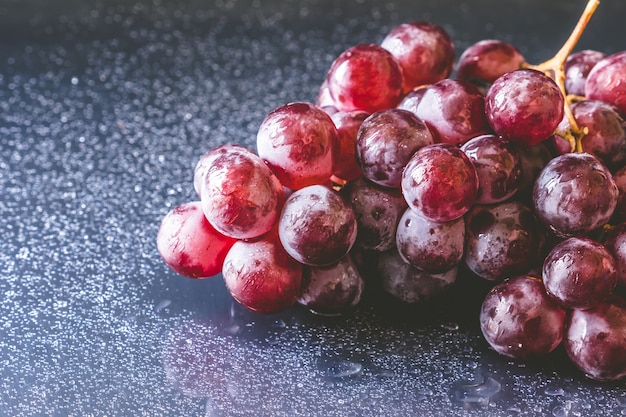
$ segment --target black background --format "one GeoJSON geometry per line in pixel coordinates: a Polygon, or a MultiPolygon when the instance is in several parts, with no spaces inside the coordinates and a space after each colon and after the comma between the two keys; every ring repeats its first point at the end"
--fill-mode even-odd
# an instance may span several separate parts
{"type": "MultiPolygon", "coordinates": [[[[331,62],[340,52],[357,43],[379,42],[393,26],[407,21],[428,20],[443,26],[454,40],[458,56],[470,43],[492,37],[516,44],[530,63],[540,63],[559,49],[584,7],[583,2],[566,0],[436,1],[244,1],[0,0],[0,416],[452,416],[617,415],[626,412],[625,383],[599,384],[588,380],[568,363],[560,349],[543,362],[523,364],[499,356],[489,349],[478,331],[476,309],[485,285],[469,281],[447,299],[423,308],[403,308],[382,298],[341,319],[320,319],[296,307],[281,315],[261,316],[243,310],[228,296],[220,277],[197,282],[178,276],[161,263],[154,239],[161,219],[172,207],[193,199],[192,170],[200,154],[222,143],[239,143],[254,148],[257,127],[268,112],[290,101],[312,101],[331,62]]],[[[626,49],[626,1],[604,0],[576,49],[591,48],[609,53],[626,49]]]]}

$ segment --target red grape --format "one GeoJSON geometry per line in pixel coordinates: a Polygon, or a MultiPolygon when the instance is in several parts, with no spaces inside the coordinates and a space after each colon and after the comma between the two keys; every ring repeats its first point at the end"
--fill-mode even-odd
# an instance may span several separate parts
{"type": "Polygon", "coordinates": [[[564,98],[559,88],[555,82],[542,72],[531,69],[519,69],[514,71],[507,73],[496,79],[488,91],[485,100],[485,111],[489,122],[495,133],[507,139],[524,143],[531,146],[546,140],[553,134],[564,115],[564,98]]]}
{"type": "Polygon", "coordinates": [[[331,118],[337,129],[338,133],[337,140],[333,148],[333,175],[340,180],[347,182],[362,176],[362,173],[356,159],[355,152],[355,146],[357,138],[357,133],[362,123],[370,114],[366,112],[357,110],[350,112],[337,112],[332,114],[331,118]]]}
{"type": "Polygon", "coordinates": [[[626,165],[616,171],[613,175],[614,180],[618,188],[618,198],[615,210],[611,220],[613,224],[622,222],[626,221],[626,165]]]}
{"type": "Polygon", "coordinates": [[[356,142],[356,160],[364,176],[370,180],[382,186],[393,188],[400,188],[403,170],[411,157],[418,149],[433,143],[433,137],[427,126],[411,112],[398,109],[390,109],[374,113],[364,120],[358,131],[356,142]]]}
{"type": "Polygon", "coordinates": [[[199,201],[184,203],[170,211],[162,220],[157,237],[157,248],[165,263],[176,272],[182,275],[193,278],[205,278],[215,276],[220,272],[227,253],[236,240],[221,234],[214,229],[206,219],[203,212],[199,201]]]}
{"type": "Polygon", "coordinates": [[[231,145],[224,145],[211,151],[210,155],[204,157],[195,173],[204,172],[204,176],[200,180],[200,192],[202,204],[202,208],[207,219],[216,230],[225,235],[239,239],[247,239],[259,236],[269,231],[276,223],[284,198],[284,190],[278,179],[257,155],[242,147],[231,145]]]}
{"type": "Polygon", "coordinates": [[[303,269],[302,265],[290,257],[283,248],[275,232],[265,234],[262,238],[249,241],[238,241],[230,249],[225,259],[222,272],[226,286],[234,299],[250,310],[262,313],[275,313],[286,310],[295,303],[301,289],[303,269]]]}
{"type": "Polygon", "coordinates": [[[610,230],[607,234],[604,243],[604,245],[609,252],[614,256],[617,273],[617,285],[626,289],[626,223],[620,223],[610,230]]]}
{"type": "Polygon", "coordinates": [[[593,308],[586,310],[575,310],[571,313],[567,326],[564,341],[565,350],[572,361],[587,377],[600,381],[614,381],[626,377],[626,302],[623,298],[613,295],[605,302],[593,308]]]}
{"type": "Polygon", "coordinates": [[[564,83],[567,94],[571,94],[585,97],[585,84],[589,73],[596,64],[605,57],[605,54],[601,52],[593,50],[583,50],[572,54],[568,57],[564,65],[565,77],[564,83]]]}
{"type": "Polygon", "coordinates": [[[603,101],[616,107],[622,115],[626,114],[626,84],[623,79],[626,75],[626,51],[622,51],[608,56],[601,60],[592,68],[587,77],[585,85],[585,94],[588,99],[603,101]]]}
{"type": "Polygon", "coordinates": [[[284,186],[293,189],[298,189],[308,185],[318,184],[327,182],[332,175],[333,167],[332,147],[337,141],[338,132],[330,116],[321,109],[309,103],[301,102],[285,104],[274,110],[263,120],[257,134],[257,150],[259,155],[269,166],[284,186]]]}
{"type": "Polygon", "coordinates": [[[401,24],[393,28],[383,40],[381,46],[389,51],[398,60],[404,75],[404,92],[407,92],[417,86],[434,83],[443,79],[450,75],[454,66],[455,54],[453,42],[444,28],[429,22],[413,22],[401,24]]]}
{"type": "Polygon", "coordinates": [[[594,306],[605,300],[612,292],[617,282],[616,263],[610,252],[600,243],[587,238],[572,237],[557,244],[550,252],[545,259],[542,270],[542,278],[547,292],[558,302],[565,307],[570,308],[586,309],[594,306]]]}
{"type": "Polygon", "coordinates": [[[566,315],[566,311],[548,296],[540,279],[530,276],[522,275],[503,281],[492,288],[483,301],[480,313],[480,327],[485,338],[492,348],[502,355],[518,359],[530,359],[543,356],[553,351],[563,340],[566,315]]]}
{"type": "Polygon", "coordinates": [[[548,147],[546,141],[533,146],[527,146],[523,144],[513,143],[517,149],[521,165],[521,174],[519,186],[515,198],[532,206],[532,190],[537,177],[554,156],[550,148],[548,147]]]}
{"type": "Polygon", "coordinates": [[[510,44],[499,40],[489,39],[482,40],[469,46],[461,55],[457,64],[457,79],[468,81],[480,86],[488,86],[499,77],[506,73],[521,68],[525,61],[521,53],[517,48],[510,44]]]}
{"type": "Polygon", "coordinates": [[[378,45],[372,44],[361,44],[352,47],[340,54],[332,64],[327,75],[326,82],[335,108],[341,111],[363,110],[370,113],[395,107],[401,99],[403,94],[403,77],[400,65],[390,52],[378,45]]]}
{"type": "Polygon", "coordinates": [[[465,214],[475,202],[478,190],[478,176],[475,168],[467,155],[458,148],[448,144],[435,144],[426,146],[417,151],[410,160],[404,170],[401,185],[402,192],[409,206],[428,219],[439,222],[445,222],[457,219],[465,214]]]}
{"type": "Polygon", "coordinates": [[[289,196],[283,208],[278,227],[280,239],[285,249],[293,258],[306,265],[321,266],[332,264],[338,261],[347,254],[355,242],[357,233],[357,226],[356,217],[353,209],[342,197],[339,193],[323,185],[313,185],[298,190],[289,196]]]}

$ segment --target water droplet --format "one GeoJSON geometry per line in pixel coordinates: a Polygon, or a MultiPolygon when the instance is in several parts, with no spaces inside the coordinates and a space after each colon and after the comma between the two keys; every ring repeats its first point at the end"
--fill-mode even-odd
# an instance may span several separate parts
{"type": "Polygon", "coordinates": [[[72,77],[71,80],[71,84],[73,85],[77,85],[79,83],[79,79],[76,77],[72,77]]]}
{"type": "Polygon", "coordinates": [[[572,405],[571,402],[566,402],[565,404],[557,406],[552,409],[552,415],[555,417],[566,417],[570,416],[570,413],[572,405]]]}
{"type": "Polygon", "coordinates": [[[618,405],[621,407],[622,407],[626,408],[626,396],[621,397],[617,398],[618,405]]]}
{"type": "Polygon", "coordinates": [[[332,359],[327,359],[323,361],[320,367],[324,372],[325,376],[335,379],[345,378],[357,376],[362,372],[363,368],[362,364],[348,360],[339,358],[332,359]]]}
{"type": "Polygon", "coordinates": [[[485,379],[479,376],[473,381],[462,381],[456,384],[453,389],[454,399],[457,401],[464,403],[473,403],[483,405],[489,404],[490,398],[501,391],[501,383],[490,377],[485,379]]]}
{"type": "Polygon", "coordinates": [[[279,320],[274,321],[271,326],[272,328],[283,329],[287,327],[286,323],[281,319],[277,319],[279,320]]]}
{"type": "Polygon", "coordinates": [[[171,305],[171,300],[167,299],[165,299],[158,303],[155,307],[155,312],[159,312],[165,309],[171,305]]]}
{"type": "Polygon", "coordinates": [[[451,322],[441,323],[440,327],[446,330],[452,331],[456,331],[459,330],[459,326],[457,323],[451,322]]]}
{"type": "Polygon", "coordinates": [[[545,394],[549,396],[561,396],[565,395],[565,391],[560,387],[546,387],[546,389],[544,391],[545,394]]]}

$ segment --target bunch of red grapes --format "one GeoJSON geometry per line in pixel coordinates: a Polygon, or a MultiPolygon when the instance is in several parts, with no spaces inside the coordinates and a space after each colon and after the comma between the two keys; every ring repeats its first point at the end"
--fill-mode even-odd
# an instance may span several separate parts
{"type": "Polygon", "coordinates": [[[269,113],[258,129],[256,151],[229,144],[208,151],[198,160],[193,181],[199,200],[183,204],[164,216],[158,235],[158,249],[165,262],[178,273],[195,279],[222,275],[228,290],[239,303],[258,313],[277,313],[298,303],[319,315],[340,315],[358,305],[369,282],[405,303],[420,303],[446,292],[454,285],[460,267],[493,284],[482,304],[479,321],[486,340],[499,353],[517,359],[529,359],[548,354],[562,344],[569,357],[590,379],[616,380],[626,377],[626,304],[621,288],[626,287],[626,54],[572,49],[597,3],[592,0],[564,48],[552,59],[540,65],[529,65],[516,47],[500,40],[485,40],[469,46],[455,63],[454,45],[445,30],[433,23],[417,22],[398,25],[378,44],[358,44],[339,55],[330,67],[315,103],[297,102],[286,104],[269,113]]]}

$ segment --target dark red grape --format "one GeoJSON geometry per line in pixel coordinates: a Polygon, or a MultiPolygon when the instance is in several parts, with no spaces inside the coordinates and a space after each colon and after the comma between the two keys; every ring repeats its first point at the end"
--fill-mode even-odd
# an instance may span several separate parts
{"type": "Polygon", "coordinates": [[[290,308],[296,301],[301,289],[303,268],[301,264],[289,256],[282,246],[275,232],[271,232],[258,239],[249,241],[238,241],[230,249],[225,259],[222,272],[226,286],[235,300],[250,310],[261,313],[276,313],[290,308]]]}
{"type": "MultiPolygon", "coordinates": [[[[570,108],[579,128],[586,128],[586,133],[582,139],[582,150],[599,158],[609,169],[623,166],[626,161],[626,132],[624,121],[616,109],[611,105],[595,100],[587,100],[572,104],[570,108]]],[[[557,149],[562,153],[571,152],[571,145],[565,139],[559,138],[561,145],[557,145],[557,149]]],[[[557,130],[564,132],[572,128],[568,118],[564,118],[557,130]]]]}
{"type": "Polygon", "coordinates": [[[311,104],[302,102],[285,104],[274,110],[263,120],[257,134],[257,150],[259,155],[269,166],[284,186],[293,189],[298,189],[308,185],[326,183],[332,175],[333,167],[332,147],[337,141],[338,132],[330,116],[321,109],[311,104]]]}
{"type": "Polygon", "coordinates": [[[392,188],[400,188],[403,170],[414,153],[419,149],[434,142],[432,134],[426,125],[411,112],[398,109],[389,109],[372,114],[362,123],[358,131],[356,141],[356,160],[364,176],[370,180],[380,185],[392,188]]]}
{"type": "Polygon", "coordinates": [[[521,68],[525,61],[524,57],[518,49],[510,44],[500,40],[489,39],[487,40],[482,40],[469,46],[461,55],[457,64],[457,79],[468,81],[479,86],[488,86],[499,77],[506,73],[521,68]]]}
{"type": "Polygon", "coordinates": [[[465,214],[475,202],[478,190],[478,175],[469,157],[458,148],[448,144],[436,144],[423,147],[415,153],[404,169],[401,186],[402,192],[409,206],[428,219],[439,222],[445,222],[457,219],[465,214]]]}
{"type": "Polygon", "coordinates": [[[626,223],[620,223],[611,229],[607,234],[604,243],[604,245],[609,252],[614,256],[617,273],[617,285],[623,288],[626,288],[626,223]]]}
{"type": "Polygon", "coordinates": [[[561,342],[564,336],[565,321],[567,316],[566,311],[547,295],[540,279],[529,276],[523,275],[508,279],[494,286],[484,299],[480,313],[480,324],[481,330],[486,340],[494,350],[501,354],[512,358],[525,360],[543,356],[553,351],[561,342]]]}
{"type": "Polygon", "coordinates": [[[465,217],[466,231],[466,248],[464,260],[469,269],[482,278],[492,281],[497,281],[526,273],[539,262],[545,238],[542,226],[528,207],[517,201],[512,201],[491,205],[478,205],[473,207],[465,217]]]}
{"type": "Polygon", "coordinates": [[[585,97],[585,85],[587,77],[592,68],[601,60],[605,57],[605,54],[601,52],[593,50],[582,50],[570,55],[567,59],[564,65],[564,82],[566,93],[585,97]]]}
{"type": "Polygon", "coordinates": [[[600,381],[615,381],[626,377],[626,302],[623,298],[613,295],[605,302],[593,308],[585,310],[575,310],[571,313],[567,326],[564,341],[565,350],[572,361],[587,377],[600,381]]]}
{"type": "Polygon", "coordinates": [[[533,191],[533,198],[534,208],[538,218],[558,236],[567,237],[586,234],[600,228],[608,223],[616,207],[619,192],[616,184],[609,170],[595,157],[586,153],[569,153],[554,157],[537,177],[533,191]]]}
{"type": "Polygon", "coordinates": [[[408,92],[415,87],[427,84],[432,84],[449,76],[453,69],[455,57],[454,45],[448,33],[441,26],[428,22],[413,22],[400,24],[392,29],[382,42],[381,46],[389,51],[398,60],[404,75],[404,92],[408,92]]]}
{"type": "Polygon", "coordinates": [[[353,209],[342,197],[339,193],[323,185],[313,185],[298,190],[289,196],[283,208],[278,227],[280,239],[286,251],[296,260],[306,265],[321,266],[332,264],[338,261],[347,254],[356,240],[357,230],[356,216],[353,209]]]}
{"type": "Polygon", "coordinates": [[[380,254],[377,266],[378,278],[384,291],[396,298],[406,303],[412,304],[425,302],[447,292],[452,288],[456,281],[458,273],[458,268],[454,268],[441,274],[435,274],[422,271],[412,266],[404,261],[395,248],[380,254]]]}
{"type": "Polygon", "coordinates": [[[485,103],[485,110],[488,121],[495,133],[509,140],[521,142],[531,146],[550,138],[563,118],[564,112],[564,98],[557,84],[550,78],[542,72],[531,69],[519,69],[514,71],[507,73],[496,79],[486,94],[485,103]]]}
{"type": "Polygon", "coordinates": [[[532,206],[532,190],[537,177],[554,156],[552,152],[545,142],[532,146],[527,146],[523,144],[515,143],[520,159],[521,167],[521,177],[516,198],[532,206]]]}
{"type": "Polygon", "coordinates": [[[470,159],[475,167],[479,178],[479,188],[476,202],[480,204],[489,204],[501,202],[508,199],[517,192],[521,178],[521,162],[517,149],[514,144],[496,136],[491,134],[474,137],[460,147],[470,159]]]}
{"type": "Polygon", "coordinates": [[[193,278],[205,278],[214,276],[220,273],[227,253],[236,240],[221,234],[214,229],[206,219],[199,201],[184,203],[170,211],[162,220],[157,237],[157,248],[165,263],[176,272],[182,275],[193,278]]]}
{"type": "Polygon", "coordinates": [[[587,77],[585,85],[585,94],[588,99],[602,101],[615,106],[622,115],[626,114],[626,83],[623,81],[626,76],[626,51],[622,51],[608,56],[601,60],[592,68],[587,77]]]}
{"type": "Polygon", "coordinates": [[[340,180],[347,182],[362,176],[362,173],[356,159],[355,153],[356,151],[356,143],[357,133],[362,123],[370,114],[366,112],[357,110],[350,112],[336,112],[331,117],[338,131],[337,141],[333,148],[333,175],[340,180]]]}
{"type": "Polygon", "coordinates": [[[258,155],[240,146],[224,145],[213,150],[200,161],[195,174],[205,174],[198,180],[203,211],[207,219],[216,230],[224,235],[239,239],[247,239],[259,236],[267,232],[275,225],[284,200],[284,190],[278,179],[258,155]]]}
{"type": "Polygon", "coordinates": [[[378,45],[372,44],[361,44],[352,47],[340,54],[331,65],[326,80],[331,98],[335,107],[340,111],[362,110],[370,113],[395,107],[401,99],[403,94],[403,74],[399,63],[390,52],[378,45]]]}
{"type": "Polygon", "coordinates": [[[459,146],[471,138],[491,132],[485,116],[485,102],[483,94],[472,84],[468,82],[449,79],[445,79],[427,87],[419,101],[415,113],[418,117],[425,122],[435,137],[435,142],[446,143],[459,146]]]}
{"type": "Polygon", "coordinates": [[[341,193],[354,209],[357,221],[357,234],[356,245],[366,250],[385,251],[395,246],[395,236],[398,223],[403,213],[407,209],[407,204],[399,190],[382,187],[361,178],[348,183],[342,188],[341,193]]]}
{"type": "Polygon", "coordinates": [[[626,221],[626,165],[616,171],[613,175],[614,180],[618,188],[618,198],[616,207],[610,223],[617,224],[626,221]]]}
{"type": "Polygon", "coordinates": [[[434,222],[419,215],[415,210],[407,209],[399,222],[396,234],[396,244],[398,252],[406,262],[423,271],[431,273],[442,273],[450,270],[458,265],[464,257],[465,225],[463,217],[447,222],[434,222]]]}
{"type": "Polygon", "coordinates": [[[315,314],[327,316],[336,316],[345,313],[358,304],[363,294],[364,282],[350,256],[343,257],[338,263],[328,266],[315,267],[307,265],[304,270],[302,290],[298,298],[298,302],[315,314]]]}
{"type": "Polygon", "coordinates": [[[617,283],[616,264],[612,255],[601,243],[587,238],[572,237],[557,244],[547,256],[543,264],[542,277],[546,291],[558,302],[566,308],[586,309],[594,306],[605,300],[611,294],[617,283]]]}

